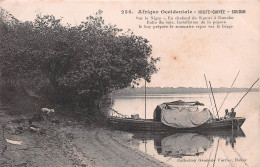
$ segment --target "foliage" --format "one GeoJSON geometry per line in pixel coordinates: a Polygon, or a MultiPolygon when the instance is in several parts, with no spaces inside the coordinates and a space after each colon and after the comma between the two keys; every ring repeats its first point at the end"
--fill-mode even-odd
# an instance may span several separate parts
{"type": "Polygon", "coordinates": [[[149,82],[152,74],[157,71],[155,64],[159,59],[151,57],[152,47],[147,40],[140,36],[136,36],[130,30],[124,32],[115,25],[105,24],[102,15],[102,11],[98,11],[95,16],[89,16],[80,25],[74,26],[62,24],[62,19],[57,19],[51,15],[38,15],[34,21],[29,21],[23,22],[19,21],[9,14],[3,9],[1,9],[0,24],[0,41],[1,77],[6,83],[25,87],[27,89],[37,91],[45,87],[51,88],[53,92],[52,96],[56,103],[72,103],[77,101],[82,105],[96,105],[101,98],[115,90],[122,89],[132,84],[137,84],[138,79],[144,78],[149,82]]]}

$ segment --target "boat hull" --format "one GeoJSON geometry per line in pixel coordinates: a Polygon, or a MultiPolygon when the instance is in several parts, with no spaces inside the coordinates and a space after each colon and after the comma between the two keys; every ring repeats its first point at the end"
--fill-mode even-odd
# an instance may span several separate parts
{"type": "Polygon", "coordinates": [[[128,131],[146,131],[167,132],[194,132],[203,130],[204,131],[208,131],[218,129],[225,129],[240,128],[243,124],[245,120],[245,118],[240,117],[236,117],[233,121],[230,119],[218,119],[220,120],[215,119],[209,122],[207,122],[197,127],[191,128],[176,128],[164,125],[162,122],[158,122],[151,120],[153,119],[148,119],[142,120],[144,119],[136,120],[127,118],[111,117],[109,119],[110,127],[114,129],[128,131]]]}

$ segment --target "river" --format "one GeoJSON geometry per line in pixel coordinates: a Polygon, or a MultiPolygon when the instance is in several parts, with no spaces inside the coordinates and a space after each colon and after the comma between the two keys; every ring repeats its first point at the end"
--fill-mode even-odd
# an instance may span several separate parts
{"type": "MultiPolygon", "coordinates": [[[[259,166],[259,152],[260,148],[259,123],[260,100],[259,92],[250,92],[242,101],[235,110],[238,117],[245,117],[246,120],[241,129],[229,130],[213,132],[189,133],[162,134],[144,133],[132,133],[133,142],[130,144],[134,147],[148,154],[161,161],[173,166],[188,166],[202,166],[209,167],[214,166],[218,167],[235,166],[259,166]]],[[[154,95],[147,95],[146,106],[146,118],[153,118],[153,111],[158,104],[179,100],[188,101],[198,101],[203,103],[211,109],[214,108],[209,98],[209,94],[159,94],[154,95]]],[[[123,114],[127,115],[138,114],[141,118],[145,117],[145,105],[144,95],[134,96],[115,97],[114,100],[113,108],[123,114]]],[[[219,112],[219,116],[224,116],[224,110],[233,108],[245,93],[244,91],[240,93],[230,93],[224,104],[219,112]]],[[[221,106],[222,102],[226,95],[226,93],[214,93],[216,103],[218,108],[221,106]]]]}

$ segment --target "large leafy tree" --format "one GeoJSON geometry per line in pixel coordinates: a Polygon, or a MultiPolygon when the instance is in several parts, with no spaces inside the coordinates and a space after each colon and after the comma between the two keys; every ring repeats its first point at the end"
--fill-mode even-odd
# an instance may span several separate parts
{"type": "Polygon", "coordinates": [[[18,85],[22,85],[31,89],[33,88],[38,89],[46,85],[51,85],[55,98],[59,102],[71,102],[78,101],[82,104],[93,106],[99,99],[113,91],[124,88],[132,84],[136,84],[138,79],[143,78],[149,82],[152,74],[157,71],[155,64],[159,59],[151,57],[152,47],[147,40],[140,36],[134,35],[130,30],[124,32],[115,25],[105,24],[102,15],[102,11],[98,11],[96,15],[87,17],[80,25],[74,26],[61,24],[62,19],[57,19],[51,15],[44,15],[46,16],[37,15],[36,19],[32,22],[22,22],[15,19],[2,9],[0,19],[0,29],[1,77],[18,85]]]}

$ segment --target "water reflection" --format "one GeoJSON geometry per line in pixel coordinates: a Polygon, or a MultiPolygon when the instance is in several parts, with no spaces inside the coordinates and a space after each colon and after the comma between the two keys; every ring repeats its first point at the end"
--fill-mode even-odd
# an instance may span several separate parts
{"type": "Polygon", "coordinates": [[[212,138],[197,134],[197,133],[179,133],[163,138],[161,141],[155,142],[155,146],[158,153],[163,155],[166,157],[174,157],[179,158],[185,156],[193,156],[201,154],[210,147],[210,146],[213,142],[212,138]]]}
{"type": "Polygon", "coordinates": [[[229,145],[234,148],[235,147],[236,139],[237,138],[241,137],[245,137],[245,135],[242,129],[237,130],[230,130],[212,131],[208,131],[193,133],[170,133],[172,134],[166,133],[150,133],[146,132],[140,133],[142,132],[134,133],[132,138],[142,140],[145,145],[147,140],[153,140],[154,145],[154,149],[156,150],[158,155],[163,155],[164,157],[168,157],[181,158],[185,156],[198,156],[202,154],[207,150],[212,147],[212,146],[214,142],[214,138],[223,139],[225,140],[226,145],[229,145]]]}
{"type": "MultiPolygon", "coordinates": [[[[175,134],[151,134],[147,133],[139,134],[134,134],[134,139],[131,140],[130,144],[137,149],[148,154],[161,161],[170,165],[175,166],[189,167],[192,166],[214,167],[233,166],[259,166],[259,156],[260,151],[259,138],[259,113],[260,107],[259,92],[250,92],[236,110],[238,116],[245,117],[246,120],[242,127],[243,131],[239,130],[239,131],[234,130],[233,135],[231,130],[227,131],[198,132],[197,134],[209,139],[209,140],[213,138],[213,143],[211,143],[209,147],[197,156],[182,156],[182,158],[176,158],[169,154],[168,157],[164,157],[161,145],[163,138],[170,136],[175,134]],[[223,162],[222,159],[231,159],[232,162],[229,161],[223,162]],[[238,161],[235,159],[247,159],[244,161],[238,161]],[[191,158],[192,162],[185,162],[191,158]],[[207,161],[212,159],[217,161],[207,161]],[[197,160],[196,164],[193,160],[197,160]]],[[[146,105],[147,112],[146,115],[148,119],[153,119],[153,112],[157,105],[166,102],[178,100],[185,98],[188,101],[200,101],[207,106],[211,105],[207,94],[173,94],[169,96],[153,97],[147,98],[146,105]]],[[[113,108],[123,114],[127,115],[138,114],[142,118],[144,118],[145,103],[143,97],[137,98],[129,97],[115,99],[113,108]]],[[[231,93],[222,107],[223,110],[218,113],[221,117],[225,115],[224,109],[229,109],[236,105],[244,93],[231,93]]],[[[227,93],[215,93],[215,99],[218,107],[220,106],[227,93]]]]}

